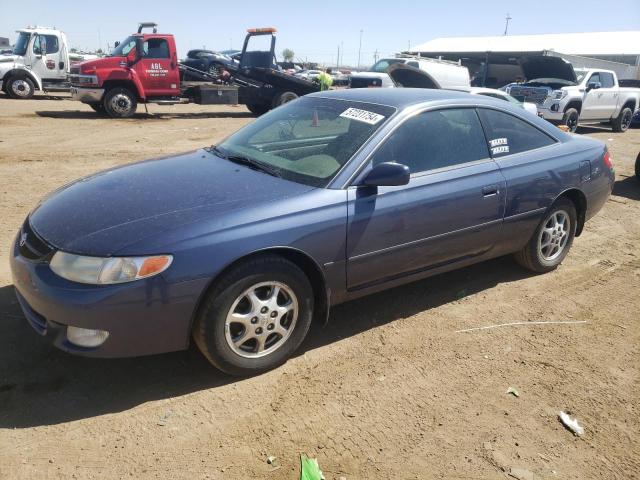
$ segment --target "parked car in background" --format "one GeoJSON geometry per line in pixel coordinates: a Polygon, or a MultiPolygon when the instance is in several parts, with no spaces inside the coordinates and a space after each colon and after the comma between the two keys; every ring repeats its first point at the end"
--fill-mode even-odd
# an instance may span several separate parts
{"type": "Polygon", "coordinates": [[[605,144],[597,140],[567,134],[513,104],[459,92],[403,88],[399,89],[347,89],[314,93],[279,107],[238,131],[215,147],[111,169],[67,185],[47,197],[28,215],[11,248],[10,263],[17,297],[29,324],[56,346],[71,353],[99,357],[122,357],[187,349],[191,339],[215,366],[234,375],[253,374],[275,367],[290,357],[306,337],[313,319],[324,323],[332,305],[498,256],[513,254],[524,267],[536,272],[550,272],[564,260],[585,222],[598,212],[610,195],[615,176],[605,144]]]}
{"type": "MultiPolygon", "coordinates": [[[[226,67],[237,67],[238,62],[226,55],[210,50],[197,49],[191,50],[187,53],[187,58],[181,61],[181,64],[197,71],[206,73],[210,76],[217,77],[222,69],[226,67]]],[[[203,78],[195,72],[188,69],[183,74],[183,79],[187,80],[191,78],[198,79],[203,78]]]]}
{"type": "Polygon", "coordinates": [[[322,72],[319,70],[303,70],[296,73],[295,74],[297,77],[308,80],[313,80],[317,78],[322,72]]]}
{"type": "Polygon", "coordinates": [[[450,90],[466,92],[472,94],[481,95],[509,102],[535,115],[538,115],[537,106],[533,103],[520,101],[503,91],[495,89],[480,87],[451,87],[450,90]]]}
{"type": "Polygon", "coordinates": [[[531,67],[525,83],[511,84],[505,87],[505,91],[520,100],[536,103],[540,114],[547,120],[566,125],[570,132],[575,132],[579,124],[609,122],[615,132],[624,132],[630,126],[634,112],[640,107],[640,89],[619,87],[616,73],[610,70],[590,69],[575,71],[570,63],[555,56],[546,58],[557,58],[558,68],[551,71],[546,64],[544,70],[531,67]],[[543,77],[538,75],[548,75],[543,77]]]}
{"type": "Polygon", "coordinates": [[[406,65],[421,70],[429,75],[437,84],[441,88],[446,88],[456,86],[469,86],[470,82],[468,69],[455,62],[418,57],[408,56],[403,56],[395,58],[384,58],[375,63],[368,71],[351,73],[350,88],[389,87],[395,87],[395,81],[388,75],[388,70],[395,65],[406,65]]]}
{"type": "Polygon", "coordinates": [[[2,56],[0,60],[0,89],[13,99],[28,99],[33,97],[35,91],[68,91],[70,85],[67,79],[67,75],[70,67],[69,50],[66,35],[59,30],[42,27],[29,27],[18,31],[18,36],[11,54],[2,56]]]}

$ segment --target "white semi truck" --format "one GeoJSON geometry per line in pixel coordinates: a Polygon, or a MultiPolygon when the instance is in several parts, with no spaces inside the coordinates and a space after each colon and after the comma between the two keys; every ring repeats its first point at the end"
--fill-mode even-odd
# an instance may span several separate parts
{"type": "Polygon", "coordinates": [[[11,54],[0,56],[0,89],[9,96],[16,99],[30,99],[37,90],[54,92],[68,91],[70,86],[67,77],[70,65],[68,44],[65,34],[59,30],[36,26],[18,30],[18,36],[11,54]]]}

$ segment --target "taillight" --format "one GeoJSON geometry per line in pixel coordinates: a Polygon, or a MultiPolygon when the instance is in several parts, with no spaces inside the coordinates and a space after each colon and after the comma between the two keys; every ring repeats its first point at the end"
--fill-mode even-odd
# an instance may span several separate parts
{"type": "Polygon", "coordinates": [[[606,167],[610,169],[613,169],[613,166],[610,155],[608,151],[605,151],[603,158],[603,162],[606,167]]]}

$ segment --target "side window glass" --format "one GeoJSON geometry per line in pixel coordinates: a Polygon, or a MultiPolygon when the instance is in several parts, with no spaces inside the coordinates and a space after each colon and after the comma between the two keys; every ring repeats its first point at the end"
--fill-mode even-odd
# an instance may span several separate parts
{"type": "Polygon", "coordinates": [[[555,143],[554,139],[532,125],[512,115],[499,111],[487,109],[479,109],[480,117],[485,127],[489,143],[489,147],[494,158],[498,158],[506,155],[518,153],[543,147],[555,143]]]}
{"type": "Polygon", "coordinates": [[[49,54],[53,54],[58,52],[59,50],[58,38],[54,35],[45,35],[46,43],[46,53],[49,54]]]}
{"type": "MultiPolygon", "coordinates": [[[[46,37],[45,37],[41,35],[35,35],[34,39],[33,48],[33,53],[37,55],[42,55],[43,53],[42,46],[45,41],[46,43],[46,37]]],[[[46,52],[46,48],[45,46],[45,50],[46,52]]]]}
{"type": "Polygon", "coordinates": [[[163,58],[170,58],[168,44],[166,40],[157,38],[153,38],[144,42],[144,52],[143,54],[144,58],[158,59],[163,58]]]}
{"type": "Polygon", "coordinates": [[[419,68],[419,63],[414,61],[410,61],[412,62],[408,62],[408,66],[415,67],[415,68],[419,68]]]}
{"type": "Polygon", "coordinates": [[[614,86],[614,81],[613,74],[606,72],[602,72],[600,73],[601,85],[602,83],[602,88],[613,88],[614,86]]]}
{"type": "Polygon", "coordinates": [[[587,85],[590,83],[602,83],[600,78],[600,74],[598,73],[596,73],[592,75],[587,83],[587,85]]]}
{"type": "Polygon", "coordinates": [[[445,109],[421,113],[407,120],[389,137],[375,154],[373,160],[374,164],[385,162],[395,162],[407,165],[413,174],[489,158],[489,153],[483,131],[476,112],[472,109],[445,109]]]}

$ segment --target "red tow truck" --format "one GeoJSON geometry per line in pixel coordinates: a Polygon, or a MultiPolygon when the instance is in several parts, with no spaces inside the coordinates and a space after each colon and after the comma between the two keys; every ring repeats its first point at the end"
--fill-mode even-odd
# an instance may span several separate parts
{"type": "Polygon", "coordinates": [[[245,104],[254,114],[260,114],[299,97],[319,90],[319,86],[315,83],[286,74],[278,69],[275,59],[276,28],[248,29],[239,64],[221,66],[224,75],[212,75],[206,72],[196,72],[206,81],[181,81],[181,72],[192,70],[178,61],[176,43],[173,35],[157,33],[157,23],[140,23],[137,32],[118,44],[110,56],[80,63],[72,67],[69,75],[72,99],[88,104],[98,113],[105,113],[114,118],[127,118],[133,116],[139,103],[152,103],[165,105],[183,103],[212,104],[245,104]],[[271,36],[270,50],[249,50],[250,39],[258,36],[271,36]],[[145,28],[153,29],[151,33],[142,33],[145,28]]]}

